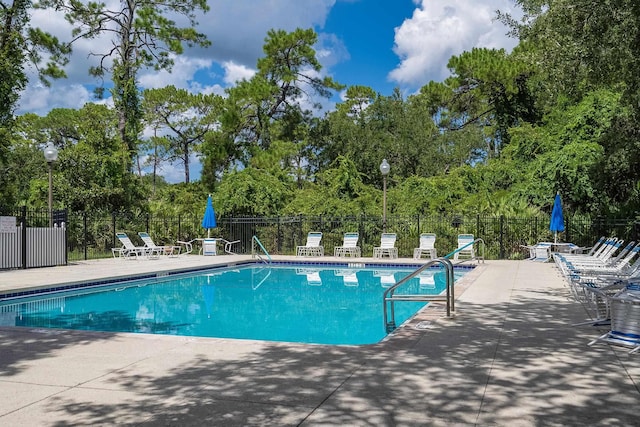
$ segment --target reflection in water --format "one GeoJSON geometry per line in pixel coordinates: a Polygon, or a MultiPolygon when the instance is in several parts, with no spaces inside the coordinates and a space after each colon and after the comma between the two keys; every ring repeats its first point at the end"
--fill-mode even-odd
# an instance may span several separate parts
{"type": "Polygon", "coordinates": [[[359,281],[357,275],[357,270],[353,269],[345,269],[341,270],[335,270],[335,276],[342,276],[344,286],[359,286],[359,281]]]}
{"type": "Polygon", "coordinates": [[[302,275],[306,277],[307,283],[310,286],[322,286],[322,280],[320,276],[320,269],[296,268],[296,275],[302,275]]]}

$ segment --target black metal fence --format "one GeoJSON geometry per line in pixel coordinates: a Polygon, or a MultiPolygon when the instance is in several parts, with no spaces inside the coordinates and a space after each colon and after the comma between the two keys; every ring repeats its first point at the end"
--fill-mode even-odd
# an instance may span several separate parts
{"type": "MultiPolygon", "coordinates": [[[[470,216],[418,215],[414,216],[387,216],[386,231],[397,233],[398,238],[396,243],[401,257],[410,257],[419,242],[419,235],[426,232],[437,234],[436,245],[439,257],[457,248],[457,234],[472,234],[485,242],[485,258],[490,259],[520,259],[529,253],[520,246],[542,241],[553,241],[554,236],[549,230],[549,217],[512,218],[501,216],[470,216]]],[[[295,254],[297,245],[305,245],[307,233],[311,231],[323,232],[322,244],[326,254],[332,254],[334,246],[341,246],[344,232],[360,232],[360,245],[364,256],[371,256],[374,247],[379,245],[383,225],[381,216],[354,216],[290,216],[268,217],[218,217],[218,227],[211,231],[211,236],[240,241],[234,248],[238,253],[251,253],[251,237],[256,235],[270,254],[295,254]]],[[[141,231],[149,232],[157,245],[174,244],[179,240],[187,241],[199,237],[205,237],[208,232],[201,227],[201,215],[164,216],[132,213],[70,212],[54,212],[54,221],[66,220],[68,261],[102,258],[112,256],[111,248],[120,246],[115,236],[116,232],[126,232],[135,244],[143,245],[137,234],[141,231]]],[[[558,236],[563,241],[569,241],[582,246],[590,246],[601,236],[616,236],[628,241],[637,240],[640,235],[640,223],[633,219],[590,218],[582,216],[565,216],[566,231],[558,236]]],[[[48,212],[31,210],[25,213],[25,221],[29,224],[48,224],[48,212]]],[[[5,210],[0,209],[0,216],[9,213],[5,210]]]]}
{"type": "MultiPolygon", "coordinates": [[[[436,246],[439,255],[445,255],[457,248],[457,235],[463,233],[472,234],[485,242],[485,256],[489,259],[521,259],[525,253],[520,246],[542,241],[548,241],[554,238],[548,228],[549,218],[538,217],[518,218],[483,216],[478,215],[465,217],[429,216],[387,216],[387,230],[398,234],[397,246],[401,257],[411,256],[414,248],[418,246],[420,232],[437,233],[436,246]]],[[[218,227],[211,231],[211,236],[240,241],[234,248],[238,253],[250,253],[252,236],[256,235],[270,254],[295,254],[297,245],[304,245],[308,231],[319,231],[323,233],[322,243],[327,254],[333,253],[333,248],[342,244],[343,233],[353,231],[360,232],[360,244],[363,255],[368,256],[379,243],[383,230],[381,217],[360,215],[335,217],[323,216],[237,217],[217,219],[218,227]]],[[[200,215],[187,215],[171,217],[123,213],[115,214],[72,213],[67,217],[69,260],[98,258],[111,255],[111,248],[120,246],[115,237],[115,232],[126,232],[135,243],[143,244],[136,233],[142,231],[148,232],[157,244],[174,244],[179,240],[185,241],[206,236],[207,231],[201,227],[200,215]]],[[[588,247],[601,236],[615,235],[626,240],[637,240],[640,230],[639,223],[633,220],[621,219],[592,219],[584,217],[566,217],[566,231],[560,235],[560,239],[588,247]]]]}

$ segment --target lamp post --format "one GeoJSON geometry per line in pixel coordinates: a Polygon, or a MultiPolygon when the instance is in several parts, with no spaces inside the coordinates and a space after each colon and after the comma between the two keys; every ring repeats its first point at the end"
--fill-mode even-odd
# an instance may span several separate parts
{"type": "Polygon", "coordinates": [[[57,161],[58,155],[58,151],[54,145],[50,142],[44,150],[44,157],[48,164],[48,176],[49,180],[48,199],[49,221],[50,227],[53,227],[53,178],[52,173],[53,163],[57,161]]]}
{"type": "Polygon", "coordinates": [[[386,198],[387,176],[390,171],[390,166],[386,159],[383,159],[380,165],[380,171],[383,177],[383,232],[386,232],[386,198]]]}

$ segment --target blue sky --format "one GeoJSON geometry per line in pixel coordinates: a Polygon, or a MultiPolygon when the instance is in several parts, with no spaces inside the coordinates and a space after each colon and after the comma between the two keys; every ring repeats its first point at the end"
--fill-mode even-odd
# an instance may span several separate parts
{"type": "MultiPolygon", "coordinates": [[[[344,85],[366,85],[384,95],[390,95],[397,86],[405,96],[414,93],[431,80],[441,81],[449,75],[446,65],[449,58],[475,47],[504,48],[511,49],[517,41],[506,37],[506,28],[494,20],[496,10],[514,12],[513,0],[363,0],[209,0],[210,11],[199,18],[199,28],[213,43],[208,49],[190,49],[177,59],[172,73],[143,70],[139,75],[140,88],[162,87],[170,84],[196,92],[223,94],[225,88],[232,87],[238,80],[253,76],[258,58],[263,56],[262,48],[268,29],[292,31],[296,28],[314,28],[320,38],[316,50],[325,73],[344,85]]],[[[96,82],[86,73],[92,61],[90,53],[108,49],[112,41],[106,39],[81,41],[74,46],[74,53],[67,69],[68,79],[54,82],[51,87],[44,87],[34,77],[22,96],[18,113],[32,112],[43,115],[53,108],[79,108],[87,102],[94,102],[91,91],[96,82]]],[[[70,28],[63,18],[47,12],[34,11],[31,22],[65,40],[69,38],[70,28]]],[[[169,182],[179,182],[183,175],[179,165],[167,166],[162,171],[169,182]]],[[[199,176],[199,161],[195,158],[192,176],[199,176]]],[[[116,8],[120,0],[106,0],[107,7],[116,8]]],[[[330,102],[324,106],[330,110],[334,105],[330,102]]]]}
{"type": "Polygon", "coordinates": [[[369,86],[384,95],[389,95],[397,84],[388,78],[388,73],[398,64],[399,58],[393,51],[394,45],[395,28],[400,26],[404,21],[412,16],[415,6],[413,0],[395,0],[391,2],[382,0],[361,1],[340,1],[335,4],[330,12],[325,25],[322,29],[323,33],[333,34],[341,40],[346,47],[349,57],[331,68],[332,72],[340,82],[346,85],[360,85],[369,86]]]}

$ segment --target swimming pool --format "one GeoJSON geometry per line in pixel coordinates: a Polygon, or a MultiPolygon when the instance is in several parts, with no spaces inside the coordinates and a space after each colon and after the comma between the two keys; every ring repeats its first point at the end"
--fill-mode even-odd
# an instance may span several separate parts
{"type": "MultiPolygon", "coordinates": [[[[327,344],[370,344],[380,341],[386,334],[383,319],[382,295],[387,288],[414,270],[415,266],[409,268],[384,266],[349,268],[343,265],[278,265],[251,264],[243,266],[220,268],[166,277],[154,277],[0,302],[0,325],[119,332],[145,333],[327,344]]],[[[398,293],[417,293],[440,294],[445,288],[444,278],[438,269],[430,269],[403,286],[398,293]]],[[[422,302],[396,303],[396,320],[399,325],[426,304],[422,302]]],[[[456,280],[465,273],[468,269],[456,270],[456,280]]]]}

